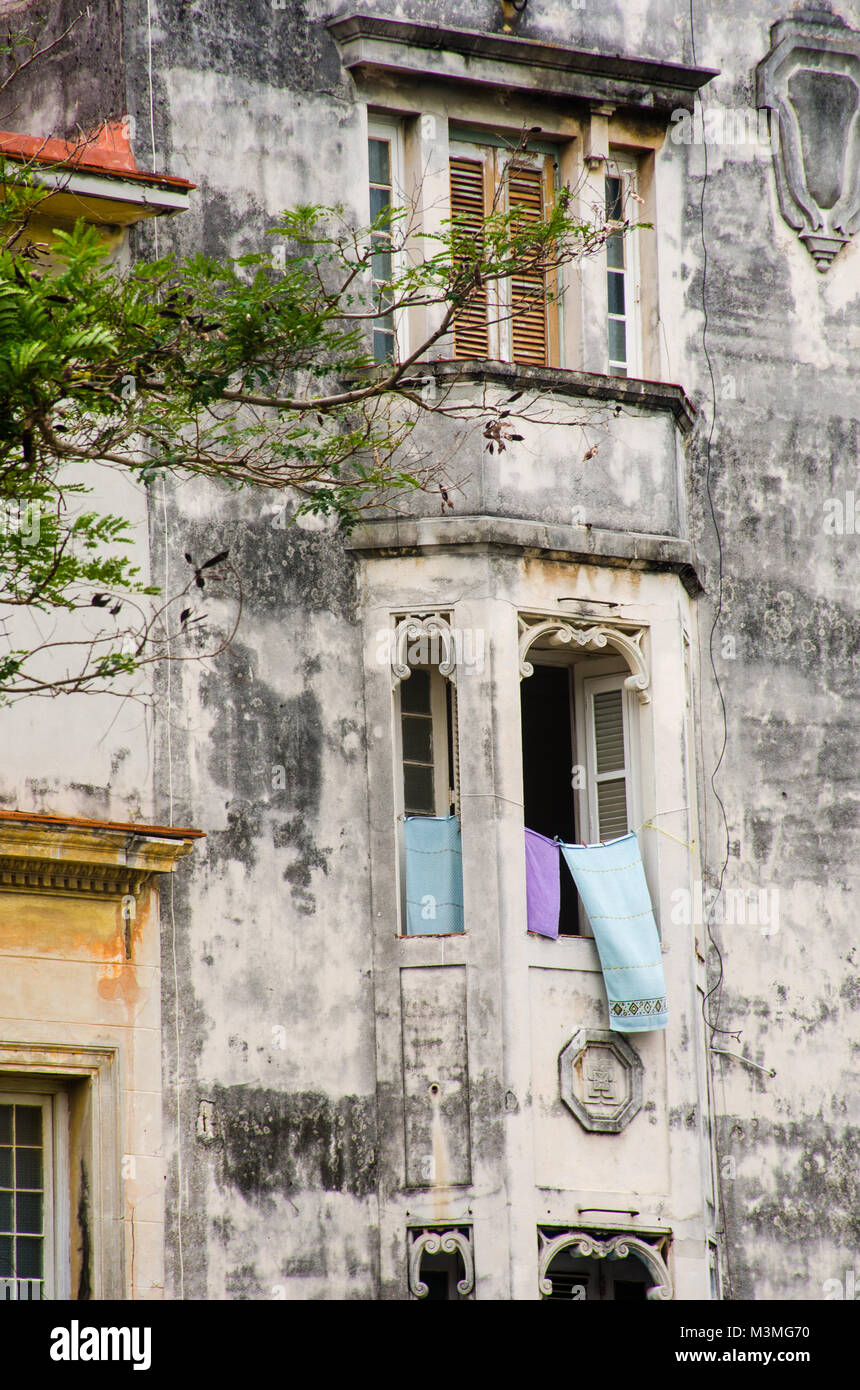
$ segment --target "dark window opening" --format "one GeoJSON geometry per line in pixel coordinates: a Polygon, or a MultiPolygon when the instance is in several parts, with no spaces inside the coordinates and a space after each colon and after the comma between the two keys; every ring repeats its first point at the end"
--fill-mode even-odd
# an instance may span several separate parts
{"type": "Polygon", "coordinates": [[[428,1286],[429,1292],[421,1301],[462,1301],[465,1297],[458,1292],[457,1285],[465,1276],[463,1261],[459,1254],[426,1255],[422,1257],[420,1268],[420,1280],[428,1286]]]}
{"type": "Polygon", "coordinates": [[[645,1301],[648,1289],[655,1280],[643,1263],[634,1255],[622,1260],[587,1258],[577,1257],[571,1250],[563,1250],[554,1259],[547,1273],[552,1285],[552,1293],[544,1296],[544,1301],[645,1301]]]}
{"type": "MultiPolygon", "coordinates": [[[[524,818],[526,827],[550,838],[559,837],[566,843],[578,842],[572,779],[573,775],[572,703],[571,672],[565,667],[535,665],[533,675],[521,680],[521,711],[524,789],[524,818]]],[[[580,935],[578,895],[571,877],[559,855],[561,899],[559,935],[580,935]]]]}

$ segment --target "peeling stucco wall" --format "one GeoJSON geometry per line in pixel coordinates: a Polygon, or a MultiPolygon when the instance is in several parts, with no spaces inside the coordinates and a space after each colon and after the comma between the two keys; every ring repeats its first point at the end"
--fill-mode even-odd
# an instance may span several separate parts
{"type": "MultiPolygon", "coordinates": [[[[723,1214],[726,1297],[815,1299],[857,1262],[859,971],[852,895],[858,874],[856,534],[825,529],[825,501],[859,495],[856,363],[860,330],[860,243],[856,237],[823,276],[779,212],[769,147],[716,142],[704,149],[667,140],[654,156],[662,379],[679,383],[703,414],[685,454],[662,416],[625,417],[595,474],[552,484],[566,445],[542,441],[540,466],[482,461],[474,509],[561,524],[572,505],[592,506],[597,526],[685,537],[687,520],[665,461],[677,447],[690,497],[689,529],[706,592],[697,599],[700,648],[692,660],[697,715],[694,748],[707,889],[719,876],[727,838],[726,889],[778,895],[778,918],[715,924],[725,977],[707,1005],[719,1046],[777,1073],[772,1077],[729,1058],[714,1058],[713,1102],[723,1214]],[[724,581],[721,621],[711,641],[726,710],[727,744],[717,778],[729,832],[709,785],[722,745],[722,705],[707,655],[720,556],[707,498],[708,476],[718,522],[724,581]],[[631,454],[654,473],[632,476],[631,454]]],[[[14,753],[4,772],[4,804],[125,818],[142,814],[206,828],[208,837],[165,887],[162,909],[168,1292],[172,1297],[323,1298],[403,1296],[391,1270],[402,1264],[402,1237],[379,1213],[392,1197],[393,1165],[379,1156],[403,1147],[398,1087],[379,1068],[378,1038],[396,987],[372,976],[373,891],[368,867],[379,814],[368,791],[373,723],[365,708],[362,572],[355,556],[324,528],[275,525],[280,498],[235,497],[199,484],[169,487],[135,503],[156,580],[183,570],[183,556],[230,548],[245,590],[242,627],[230,650],[209,665],[187,664],[159,676],[157,749],[140,717],[79,700],[62,721],[25,709],[3,714],[14,753]]],[[[111,2],[98,8],[109,53],[78,86],[65,59],[33,96],[33,116],[57,131],[127,108],[138,162],[196,182],[192,211],[158,227],[158,247],[225,255],[259,249],[279,209],[295,201],[344,201],[361,216],[363,127],[355,89],[322,22],[334,5],[156,1],[111,2]]],[[[695,5],[695,54],[686,9],[660,1],[574,6],[567,0],[532,0],[518,28],[522,36],[721,69],[705,98],[731,110],[755,107],[754,65],[768,52],[770,24],[799,8],[788,0],[695,5]]],[[[666,1136],[665,1165],[699,1162],[707,1105],[690,1080],[689,1096],[662,1113],[652,1098],[636,1122],[666,1136]]],[[[499,27],[496,0],[357,0],[352,8],[480,30],[499,27]]],[[[472,1076],[473,1162],[503,1163],[504,1085],[491,1067],[472,1076]]],[[[446,595],[452,567],[444,560],[424,573],[416,561],[400,591],[446,595]]],[[[495,1007],[480,997],[474,1019],[494,1039],[495,1007]]],[[[858,5],[834,1],[832,10],[860,30],[858,5]]],[[[150,225],[131,234],[139,252],[155,246],[150,225]]],[[[685,1066],[695,1046],[685,1030],[675,1061],[685,1066]]],[[[495,775],[490,732],[480,773],[495,775]]],[[[528,577],[550,595],[554,578],[528,577]]],[[[494,585],[504,566],[487,562],[494,585]]]]}

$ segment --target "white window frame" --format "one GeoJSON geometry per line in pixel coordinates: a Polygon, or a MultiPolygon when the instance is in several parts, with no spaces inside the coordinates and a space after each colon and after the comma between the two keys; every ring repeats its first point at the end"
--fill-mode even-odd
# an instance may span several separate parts
{"type": "MultiPolygon", "coordinates": [[[[454,129],[449,140],[448,158],[480,159],[483,165],[485,195],[491,188],[495,197],[506,162],[513,154],[511,146],[500,137],[487,133],[458,132],[454,129]]],[[[489,359],[509,363],[513,362],[512,323],[510,318],[512,294],[509,280],[494,280],[487,285],[488,347],[489,359]]],[[[553,158],[553,188],[557,187],[559,175],[559,156],[555,147],[541,146],[536,149],[516,152],[517,163],[528,165],[540,172],[545,190],[547,159],[553,158]]],[[[556,341],[560,354],[562,338],[561,295],[556,284],[552,300],[547,302],[547,358],[553,357],[552,346],[556,341]],[[555,328],[549,315],[555,315],[555,328]]],[[[505,189],[505,211],[507,211],[507,193],[505,189]]]]}
{"type": "MultiPolygon", "coordinates": [[[[403,126],[400,120],[369,114],[367,125],[367,140],[385,140],[390,146],[390,169],[393,206],[405,206],[406,202],[404,169],[405,163],[403,126]]],[[[408,323],[408,314],[402,310],[394,313],[394,347],[396,361],[403,361],[409,354],[408,323]]],[[[392,269],[398,274],[403,264],[403,252],[392,252],[392,269]]],[[[370,174],[368,153],[368,160],[366,184],[367,190],[367,215],[370,222],[370,174]]]]}
{"type": "Polygon", "coordinates": [[[17,1105],[39,1103],[43,1117],[43,1163],[44,1169],[43,1246],[43,1301],[71,1299],[70,1235],[70,1184],[68,1099],[65,1091],[54,1088],[45,1079],[11,1078],[7,1075],[0,1077],[0,1104],[17,1105]]]}
{"type": "MultiPolygon", "coordinates": [[[[642,370],[642,336],[639,232],[632,228],[624,234],[623,241],[625,260],[625,282],[624,286],[626,342],[626,376],[630,378],[640,377],[642,370]]],[[[604,168],[604,199],[605,195],[605,179],[609,177],[621,178],[622,183],[622,208],[624,215],[632,221],[638,221],[639,172],[637,160],[632,156],[611,150],[604,168]]],[[[608,287],[608,265],[605,278],[607,356],[609,375],[615,374],[612,367],[622,365],[609,357],[609,319],[616,316],[609,314],[608,287]]]]}
{"type": "Polygon", "coordinates": [[[638,768],[638,749],[630,693],[623,684],[630,675],[629,669],[603,674],[587,661],[576,662],[574,700],[576,715],[576,746],[585,756],[577,759],[585,766],[585,787],[581,790],[578,823],[583,827],[584,843],[599,844],[599,825],[597,805],[597,785],[600,777],[596,769],[596,751],[594,735],[594,695],[611,690],[621,690],[624,745],[625,751],[625,782],[628,828],[633,830],[638,823],[639,785],[638,768]]]}
{"type": "MultiPolygon", "coordinates": [[[[434,777],[434,816],[444,817],[452,813],[460,817],[456,686],[440,673],[436,663],[416,665],[410,664],[411,671],[428,670],[430,677],[430,699],[434,777]],[[454,787],[449,786],[448,727],[448,707],[446,687],[450,682],[451,689],[453,772],[454,787]]],[[[421,933],[406,934],[406,863],[404,826],[405,814],[404,761],[403,754],[401,693],[404,683],[401,679],[393,697],[394,723],[394,769],[395,777],[394,800],[398,831],[397,836],[399,876],[399,912],[398,935],[406,939],[421,937],[421,933]]]]}
{"type": "MultiPolygon", "coordinates": [[[[457,806],[456,788],[449,787],[448,726],[446,678],[440,674],[437,665],[411,665],[411,671],[427,670],[430,678],[430,705],[434,777],[434,797],[435,809],[433,815],[443,817],[449,814],[452,803],[457,806]]],[[[405,683],[401,680],[395,693],[395,752],[397,779],[395,802],[398,817],[405,815],[404,764],[402,729],[402,712],[401,692],[405,683]]],[[[452,712],[456,720],[455,694],[452,690],[452,712]]],[[[456,759],[456,739],[453,753],[456,759]]]]}

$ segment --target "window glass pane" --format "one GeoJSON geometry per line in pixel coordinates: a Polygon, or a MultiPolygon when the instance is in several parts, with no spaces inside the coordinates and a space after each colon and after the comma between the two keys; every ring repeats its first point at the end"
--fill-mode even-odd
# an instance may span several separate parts
{"type": "Polygon", "coordinates": [[[371,138],[368,143],[369,151],[369,177],[371,183],[390,184],[390,145],[387,140],[375,139],[371,138]]]}
{"type": "Polygon", "coordinates": [[[12,1148],[0,1148],[0,1188],[7,1188],[12,1186],[12,1148]]]}
{"type": "Polygon", "coordinates": [[[620,177],[607,176],[605,183],[606,211],[606,220],[617,221],[623,220],[623,181],[620,177]]]}
{"type": "Polygon", "coordinates": [[[435,811],[433,768],[414,764],[404,764],[404,794],[405,810],[407,814],[416,814],[433,815],[435,811]]]}
{"type": "Polygon", "coordinates": [[[392,258],[390,250],[383,250],[381,251],[374,251],[372,258],[372,277],[376,281],[390,282],[392,274],[392,258]]]}
{"type": "Polygon", "coordinates": [[[12,1144],[12,1111],[13,1107],[10,1105],[0,1105],[0,1144],[12,1144]]]}
{"type": "Polygon", "coordinates": [[[607,278],[608,296],[608,310],[610,314],[624,316],[625,310],[624,276],[623,272],[609,270],[607,278]]]}
{"type": "Polygon", "coordinates": [[[40,1149],[20,1149],[16,1150],[16,1184],[17,1188],[34,1189],[40,1189],[42,1185],[42,1154],[40,1149]]]}
{"type": "Polygon", "coordinates": [[[42,1138],[42,1113],[41,1106],[15,1105],[15,1125],[16,1129],[15,1142],[19,1145],[32,1145],[41,1146],[42,1138]]]}
{"type": "Polygon", "coordinates": [[[609,341],[609,358],[612,363],[626,363],[626,331],[624,321],[619,319],[610,319],[608,323],[609,341]]]}
{"type": "Polygon", "coordinates": [[[620,233],[613,233],[607,239],[606,244],[607,266],[614,269],[623,269],[625,265],[624,250],[624,236],[620,233]]]}
{"type": "Polygon", "coordinates": [[[388,189],[370,188],[370,214],[373,221],[384,211],[390,207],[390,193],[388,189]]]}
{"type": "Polygon", "coordinates": [[[433,763],[432,742],[432,720],[425,716],[405,715],[402,720],[403,752],[404,759],[411,762],[433,763]]]}
{"type": "Polygon", "coordinates": [[[394,361],[394,341],[392,333],[379,330],[375,330],[373,336],[373,349],[374,361],[378,363],[388,363],[394,361]]]}
{"type": "Polygon", "coordinates": [[[10,1191],[5,1193],[0,1193],[0,1231],[5,1232],[11,1232],[14,1228],[12,1218],[13,1207],[12,1198],[13,1194],[10,1191]]]}
{"type": "Polygon", "coordinates": [[[41,1238],[19,1237],[16,1242],[17,1268],[16,1272],[18,1277],[42,1277],[43,1271],[42,1259],[43,1243],[41,1238]]]}
{"type": "Polygon", "coordinates": [[[597,794],[599,829],[599,840],[604,841],[619,837],[627,833],[628,827],[626,800],[626,784],[623,778],[597,783],[597,794]]]}
{"type": "Polygon", "coordinates": [[[13,1273],[12,1251],[13,1241],[11,1236],[0,1236],[0,1276],[5,1278],[12,1277],[13,1273]]]}
{"type": "Polygon", "coordinates": [[[42,1194],[35,1192],[18,1192],[16,1202],[16,1210],[17,1229],[18,1233],[35,1234],[42,1234],[42,1194]]]}
{"type": "Polygon", "coordinates": [[[427,669],[413,669],[410,677],[400,683],[401,708],[404,713],[415,713],[430,714],[430,675],[427,669]]]}

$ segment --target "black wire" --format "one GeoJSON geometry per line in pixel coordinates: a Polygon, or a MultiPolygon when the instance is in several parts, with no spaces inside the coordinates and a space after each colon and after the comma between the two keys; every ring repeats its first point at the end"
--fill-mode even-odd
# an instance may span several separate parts
{"type": "MultiPolygon", "coordinates": [[[[740,1033],[720,1028],[718,1023],[724,974],[723,956],[711,929],[714,909],[721,896],[730,853],[729,827],[725,806],[716,786],[716,778],[727,750],[727,709],[713,651],[714,637],[722,615],[724,578],[723,571],[723,545],[711,485],[712,458],[711,448],[716,418],[716,382],[707,341],[708,323],[707,284],[708,250],[705,228],[705,199],[709,172],[707,139],[703,119],[703,146],[704,166],[700,202],[700,232],[703,256],[702,283],[702,304],[703,312],[702,345],[711,383],[711,419],[706,441],[706,493],[718,548],[718,570],[717,601],[708,644],[708,653],[722,711],[723,735],[719,755],[710,776],[711,788],[721,811],[725,834],[724,856],[719,875],[717,896],[710,905],[704,924],[710,944],[716,952],[719,963],[718,980],[702,999],[702,1013],[705,1024],[710,1029],[709,1052],[717,1032],[740,1039],[740,1033]],[[716,992],[716,1021],[708,1017],[708,1002],[716,992]]],[[[721,1221],[724,1274],[730,1298],[733,1288],[720,1158],[714,1134],[717,1196],[719,1205],[718,1217],[721,1221]]],[[[689,0],[692,65],[697,63],[695,37],[694,0],[689,0]]]]}
{"type": "MultiPolygon", "coordinates": [[[[703,121],[703,147],[704,165],[700,201],[700,235],[703,255],[702,278],[702,308],[703,312],[702,345],[711,384],[711,417],[706,442],[706,461],[705,484],[710,513],[718,548],[718,569],[717,600],[708,643],[708,653],[722,712],[723,735],[719,755],[710,776],[711,789],[720,808],[725,834],[724,858],[720,870],[716,897],[710,904],[704,924],[708,939],[718,958],[719,972],[717,981],[702,999],[702,1015],[707,1027],[711,1030],[710,1043],[718,1032],[740,1040],[740,1033],[720,1028],[718,1023],[724,974],[723,956],[711,928],[714,910],[722,895],[724,879],[730,855],[729,827],[725,806],[716,786],[716,779],[727,750],[727,708],[714,656],[713,645],[716,632],[721,620],[723,606],[724,572],[723,544],[711,487],[712,459],[712,442],[716,421],[716,381],[707,340],[709,321],[707,294],[708,247],[705,231],[705,201],[709,172],[707,139],[703,121]],[[716,992],[716,1019],[709,1018],[708,1001],[716,992]]],[[[697,63],[694,15],[694,0],[689,0],[691,44],[693,66],[697,63]]]]}

